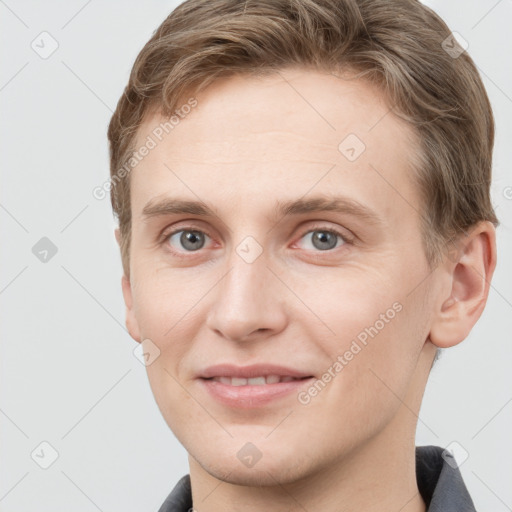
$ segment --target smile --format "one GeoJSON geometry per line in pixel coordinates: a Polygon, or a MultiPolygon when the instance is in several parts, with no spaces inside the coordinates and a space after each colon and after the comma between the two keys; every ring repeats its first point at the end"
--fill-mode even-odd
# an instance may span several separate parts
{"type": "Polygon", "coordinates": [[[240,377],[225,377],[219,376],[208,378],[200,378],[199,381],[209,397],[226,407],[237,409],[249,409],[268,406],[281,400],[292,400],[304,388],[311,384],[313,377],[297,377],[273,375],[246,378],[240,377]]]}
{"type": "Polygon", "coordinates": [[[227,377],[223,376],[219,377],[214,377],[210,380],[223,384],[233,386],[244,386],[248,385],[259,386],[289,382],[296,380],[302,380],[302,378],[296,378],[289,376],[270,375],[266,376],[259,376],[250,378],[232,377],[227,377]]]}

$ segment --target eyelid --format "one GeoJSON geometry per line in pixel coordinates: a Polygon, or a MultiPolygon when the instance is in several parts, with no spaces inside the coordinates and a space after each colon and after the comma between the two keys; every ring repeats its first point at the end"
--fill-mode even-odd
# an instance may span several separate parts
{"type": "MultiPolygon", "coordinates": [[[[331,227],[325,224],[325,221],[315,221],[318,223],[313,225],[308,225],[308,227],[301,230],[300,234],[299,239],[305,235],[313,231],[322,231],[334,233],[340,237],[346,244],[354,243],[356,238],[352,233],[345,228],[343,229],[335,227],[331,227]]],[[[317,251],[320,252],[330,252],[328,251],[317,251]]]]}
{"type": "Polygon", "coordinates": [[[171,236],[181,231],[199,231],[207,235],[211,238],[213,238],[209,230],[194,224],[195,220],[190,220],[188,221],[182,221],[172,226],[164,228],[161,232],[157,237],[159,243],[163,243],[171,236]]]}

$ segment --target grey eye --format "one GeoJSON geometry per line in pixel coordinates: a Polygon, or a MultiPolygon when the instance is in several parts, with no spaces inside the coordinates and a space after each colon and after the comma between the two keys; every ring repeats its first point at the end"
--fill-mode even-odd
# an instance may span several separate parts
{"type": "Polygon", "coordinates": [[[196,251],[201,249],[205,244],[205,239],[206,235],[200,231],[194,230],[180,230],[175,233],[169,237],[170,244],[173,238],[179,235],[179,243],[182,247],[188,251],[196,251]]]}
{"type": "MultiPolygon", "coordinates": [[[[316,229],[318,230],[313,230],[305,234],[303,237],[305,239],[310,238],[310,243],[314,249],[322,251],[330,250],[336,248],[340,239],[343,244],[344,241],[341,235],[333,231],[320,229],[316,229]]],[[[306,247],[307,250],[311,247],[306,247]]]]}

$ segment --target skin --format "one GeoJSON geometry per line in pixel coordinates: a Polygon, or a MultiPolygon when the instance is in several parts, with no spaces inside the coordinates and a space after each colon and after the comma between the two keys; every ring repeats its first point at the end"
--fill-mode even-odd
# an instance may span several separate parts
{"type": "MultiPolygon", "coordinates": [[[[150,385],[165,421],[188,452],[194,508],[200,512],[214,512],[234,508],[243,511],[291,510],[424,512],[426,508],[416,485],[414,450],[417,418],[436,347],[449,348],[465,339],[484,308],[496,262],[495,229],[489,222],[478,223],[460,243],[457,258],[447,258],[432,271],[423,252],[418,206],[422,198],[409,176],[417,139],[410,127],[391,113],[380,91],[366,83],[299,68],[288,68],[265,78],[234,77],[220,79],[196,96],[199,104],[134,168],[130,176],[133,225],[128,276],[122,278],[128,331],[138,343],[149,338],[161,352],[147,368],[150,385]],[[214,400],[196,378],[199,371],[210,365],[227,362],[240,365],[265,362],[288,365],[320,378],[349,349],[353,340],[397,302],[403,307],[308,404],[302,405],[294,392],[257,409],[231,409],[214,400]],[[381,219],[376,226],[349,213],[321,212],[275,217],[275,201],[342,194],[371,208],[381,219]],[[145,217],[142,212],[146,204],[177,197],[201,201],[214,208],[216,215],[167,214],[145,217]],[[171,238],[159,236],[177,228],[203,231],[205,245],[194,251],[180,243],[181,232],[171,238]],[[349,161],[337,147],[350,132],[357,135],[367,148],[355,161],[349,161]],[[250,235],[264,251],[250,264],[240,257],[236,247],[250,235]],[[263,456],[252,468],[241,463],[236,453],[250,441],[263,456]],[[335,236],[331,250],[313,242],[312,235],[333,228],[351,243],[335,236]]],[[[163,118],[153,113],[137,133],[139,146],[163,118]]]]}

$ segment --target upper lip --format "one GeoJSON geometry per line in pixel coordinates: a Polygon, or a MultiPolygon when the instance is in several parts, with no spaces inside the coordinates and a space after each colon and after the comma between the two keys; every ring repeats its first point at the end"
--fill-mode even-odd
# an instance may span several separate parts
{"type": "Polygon", "coordinates": [[[227,377],[250,378],[273,375],[284,376],[290,376],[296,378],[312,377],[311,374],[294,369],[282,366],[270,364],[257,364],[246,366],[238,366],[231,364],[221,364],[209,367],[200,372],[199,378],[227,377]]]}

